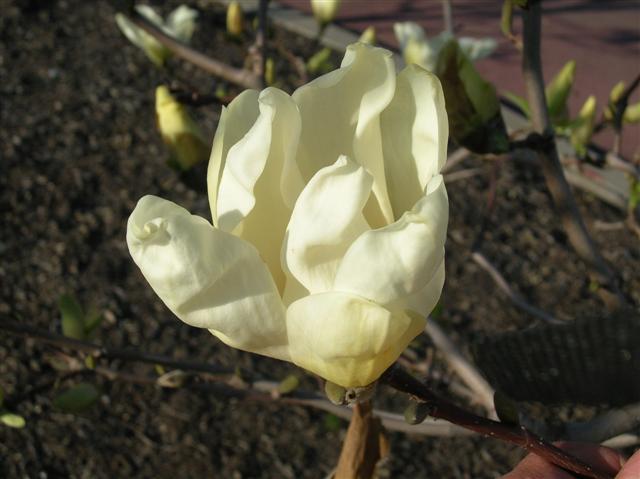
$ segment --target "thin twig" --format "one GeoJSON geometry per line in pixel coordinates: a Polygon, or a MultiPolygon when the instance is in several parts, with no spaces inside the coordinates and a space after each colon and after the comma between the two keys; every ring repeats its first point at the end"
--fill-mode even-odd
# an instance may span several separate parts
{"type": "Polygon", "coordinates": [[[426,403],[430,408],[430,416],[443,419],[489,437],[497,438],[516,445],[540,456],[549,462],[566,470],[594,479],[611,479],[610,475],[591,466],[549,443],[540,437],[521,426],[507,424],[478,416],[459,407],[441,398],[432,392],[429,388],[402,369],[397,366],[393,366],[384,373],[380,381],[397,390],[409,394],[426,403]]]}
{"type": "Polygon", "coordinates": [[[539,0],[531,0],[528,9],[522,10],[523,24],[523,74],[525,81],[534,129],[541,137],[537,147],[534,147],[541,165],[543,173],[566,232],[571,243],[578,254],[590,267],[597,282],[611,292],[609,301],[617,306],[624,304],[624,299],[617,286],[615,276],[606,263],[588,232],[569,186],[563,173],[555,143],[553,129],[549,118],[544,87],[540,50],[541,26],[541,9],[539,0]]]}
{"type": "Polygon", "coordinates": [[[214,75],[246,88],[254,88],[259,89],[261,86],[260,78],[250,71],[242,69],[238,69],[210,57],[194,49],[166,34],[143,16],[136,11],[132,11],[130,20],[154,38],[177,56],[214,75]]]}
{"type": "Polygon", "coordinates": [[[38,339],[42,342],[63,348],[67,348],[86,353],[98,358],[139,362],[156,365],[156,364],[176,369],[201,372],[217,375],[232,375],[237,373],[234,369],[221,367],[211,364],[186,360],[181,360],[144,352],[137,349],[125,349],[104,347],[87,341],[78,340],[20,323],[9,321],[3,321],[0,325],[0,329],[18,335],[38,339]]]}
{"type": "Polygon", "coordinates": [[[553,324],[565,324],[561,321],[540,309],[532,305],[510,287],[508,283],[502,275],[481,252],[475,251],[471,253],[472,259],[491,276],[495,283],[518,308],[532,316],[543,321],[553,324]]]}
{"type": "Polygon", "coordinates": [[[451,367],[468,387],[475,393],[477,399],[491,414],[495,413],[493,400],[494,390],[474,365],[463,356],[461,352],[433,318],[429,318],[424,331],[429,335],[436,347],[440,350],[451,367]]]}

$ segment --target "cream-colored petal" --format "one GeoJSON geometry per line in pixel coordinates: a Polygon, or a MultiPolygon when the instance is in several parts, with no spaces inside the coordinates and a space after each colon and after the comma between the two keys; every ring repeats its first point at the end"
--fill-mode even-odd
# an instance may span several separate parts
{"type": "Polygon", "coordinates": [[[247,134],[258,118],[259,113],[258,102],[259,92],[255,90],[245,90],[230,102],[227,108],[223,107],[214,139],[207,174],[208,196],[214,225],[219,227],[217,201],[219,187],[222,174],[229,150],[247,134]]]}
{"type": "Polygon", "coordinates": [[[283,249],[284,267],[311,293],[326,291],[331,288],[339,262],[353,241],[369,228],[362,211],[370,195],[373,179],[361,166],[342,155],[334,165],[322,169],[312,178],[298,198],[288,226],[283,249]]]}
{"type": "Polygon", "coordinates": [[[155,292],[176,316],[188,324],[209,330],[231,347],[288,360],[288,352],[284,306],[270,273],[253,246],[239,238],[215,228],[204,219],[169,201],[153,196],[142,197],[127,222],[127,243],[132,257],[155,292]]]}
{"type": "Polygon", "coordinates": [[[192,36],[196,25],[196,20],[198,16],[198,11],[185,5],[180,5],[169,14],[166,23],[167,30],[170,31],[172,36],[186,43],[188,43],[192,36]]]}
{"type": "MultiPolygon", "coordinates": [[[[252,243],[258,250],[269,267],[281,292],[284,288],[285,277],[281,267],[280,254],[285,231],[291,212],[282,190],[291,190],[289,185],[296,181],[303,181],[295,173],[295,156],[300,132],[300,119],[296,104],[287,94],[275,88],[267,88],[260,93],[258,100],[259,114],[254,124],[241,140],[228,150],[217,196],[218,225],[222,230],[230,232],[252,243]]],[[[226,128],[230,123],[230,119],[226,118],[226,128]]]]}
{"type": "Polygon", "coordinates": [[[154,38],[132,22],[128,17],[118,12],[115,16],[117,25],[126,37],[135,45],[144,51],[145,55],[157,66],[162,66],[167,57],[172,53],[167,49],[154,38]]]}
{"type": "Polygon", "coordinates": [[[380,114],[392,99],[395,88],[395,69],[391,53],[385,50],[358,43],[348,46],[341,68],[318,78],[294,92],[293,97],[299,107],[302,119],[302,131],[297,161],[303,177],[307,182],[319,169],[331,164],[341,155],[346,155],[367,169],[374,179],[373,186],[374,193],[365,209],[365,215],[372,226],[376,227],[392,221],[392,213],[386,189],[380,132],[380,114]]]}
{"type": "Polygon", "coordinates": [[[287,328],[292,361],[301,367],[315,373],[336,384],[346,387],[354,387],[365,386],[373,382],[395,361],[411,340],[421,333],[425,323],[423,318],[401,312],[395,314],[372,302],[357,296],[340,292],[328,292],[307,296],[293,303],[287,308],[287,328]]]}
{"type": "MultiPolygon", "coordinates": [[[[443,289],[445,278],[445,264],[444,257],[435,273],[429,282],[419,291],[405,298],[402,302],[402,306],[405,310],[413,312],[423,317],[428,315],[432,312],[439,300],[443,289]]],[[[392,306],[391,309],[394,309],[399,306],[392,306]]]]}
{"type": "Polygon", "coordinates": [[[396,91],[392,101],[382,114],[381,118],[382,138],[387,186],[395,218],[399,218],[403,212],[408,211],[422,195],[427,184],[440,170],[446,161],[448,134],[448,122],[443,92],[440,82],[436,76],[415,65],[409,65],[398,75],[396,91]]]}
{"type": "MultiPolygon", "coordinates": [[[[413,208],[394,223],[386,227],[366,232],[357,239],[346,253],[338,269],[332,290],[352,293],[366,298],[395,311],[405,310],[407,298],[421,290],[429,283],[437,271],[444,256],[444,247],[448,217],[448,202],[442,177],[439,175],[428,185],[426,194],[413,208]]],[[[423,315],[429,312],[417,311],[423,315]]]]}

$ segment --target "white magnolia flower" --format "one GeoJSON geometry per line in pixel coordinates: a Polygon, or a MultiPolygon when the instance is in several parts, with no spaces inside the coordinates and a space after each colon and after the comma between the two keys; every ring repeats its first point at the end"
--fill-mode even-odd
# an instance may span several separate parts
{"type": "MultiPolygon", "coordinates": [[[[445,30],[433,38],[427,38],[424,29],[419,25],[413,22],[394,23],[394,31],[406,64],[415,63],[430,71],[435,71],[440,52],[447,42],[455,37],[451,33],[445,30]]],[[[492,38],[477,39],[469,37],[462,37],[457,39],[461,49],[472,62],[489,56],[497,47],[497,41],[492,38]]]]}
{"type": "Polygon", "coordinates": [[[332,22],[335,18],[338,10],[340,6],[341,0],[311,0],[312,11],[318,23],[325,25],[332,22]]]}
{"type": "Polygon", "coordinates": [[[359,43],[349,46],[340,68],[298,89],[291,97],[277,88],[243,92],[223,110],[214,141],[208,172],[208,188],[213,224],[166,200],[152,196],[142,197],[128,221],[127,241],[131,254],[152,287],[169,308],[186,323],[207,329],[230,346],[293,362],[343,387],[363,386],[375,381],[424,327],[425,319],[438,301],[444,281],[444,247],[448,217],[448,199],[440,171],[446,159],[448,125],[441,86],[436,76],[412,64],[396,76],[391,52],[359,43]]]}
{"type": "MultiPolygon", "coordinates": [[[[165,21],[157,12],[147,5],[135,5],[136,11],[168,35],[186,43],[190,41],[195,28],[195,22],[198,15],[197,11],[184,5],[178,7],[170,13],[165,21]]],[[[122,32],[132,43],[141,48],[153,63],[160,66],[171,56],[171,52],[145,31],[139,27],[123,14],[119,13],[115,15],[117,24],[122,32]]]]}

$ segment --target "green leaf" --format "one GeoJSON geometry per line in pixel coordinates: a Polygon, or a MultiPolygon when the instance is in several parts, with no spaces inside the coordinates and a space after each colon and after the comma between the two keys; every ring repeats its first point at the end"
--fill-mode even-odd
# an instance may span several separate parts
{"type": "Polygon", "coordinates": [[[104,317],[99,311],[92,309],[84,316],[84,329],[86,337],[90,337],[103,321],[104,317]]]}
{"type": "Polygon", "coordinates": [[[0,413],[0,421],[7,426],[14,428],[21,428],[25,427],[25,421],[23,417],[19,415],[11,413],[0,413]]]}
{"type": "Polygon", "coordinates": [[[346,404],[346,389],[329,381],[326,381],[324,390],[327,397],[332,403],[338,405],[342,405],[346,404]]]}
{"type": "Polygon", "coordinates": [[[629,212],[634,212],[636,208],[640,203],[640,181],[636,180],[632,180],[632,183],[630,189],[630,193],[628,205],[629,212]]]}
{"type": "Polygon", "coordinates": [[[457,143],[476,153],[503,153],[508,151],[509,145],[508,138],[500,110],[500,104],[494,86],[482,78],[466,55],[461,50],[456,40],[452,39],[444,47],[439,56],[436,72],[441,81],[446,101],[451,135],[457,143]]]}
{"type": "Polygon", "coordinates": [[[64,412],[73,413],[83,412],[93,405],[98,399],[100,394],[97,388],[93,385],[89,383],[80,383],[59,394],[53,401],[54,406],[64,412]]]}
{"type": "Polygon", "coordinates": [[[524,98],[511,92],[505,91],[504,95],[507,99],[513,103],[525,114],[527,118],[531,118],[530,111],[528,101],[524,98]]]}
{"type": "Polygon", "coordinates": [[[342,425],[340,418],[332,414],[325,414],[323,420],[323,424],[325,429],[330,432],[336,432],[340,430],[342,425]]]}
{"type": "Polygon", "coordinates": [[[494,394],[494,405],[497,415],[501,422],[512,425],[519,425],[519,411],[515,402],[505,394],[497,390],[494,394]]]}
{"type": "Polygon", "coordinates": [[[283,395],[293,392],[299,385],[299,378],[295,375],[291,374],[284,379],[279,384],[277,389],[279,393],[283,395]]]}
{"type": "Polygon", "coordinates": [[[550,119],[554,124],[563,122],[567,120],[568,113],[567,106],[568,99],[574,82],[576,65],[575,59],[567,62],[546,87],[545,92],[546,100],[550,119]]]}
{"type": "Polygon", "coordinates": [[[62,318],[62,331],[64,335],[70,338],[81,340],[85,339],[84,311],[78,302],[73,296],[65,294],[61,296],[58,301],[58,305],[62,318]]]}

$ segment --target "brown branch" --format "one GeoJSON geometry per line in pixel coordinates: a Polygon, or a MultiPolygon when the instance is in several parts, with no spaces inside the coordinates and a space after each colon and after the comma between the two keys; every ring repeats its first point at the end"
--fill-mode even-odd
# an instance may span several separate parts
{"type": "Polygon", "coordinates": [[[371,401],[368,400],[354,404],[353,413],[342,448],[337,467],[333,479],[369,479],[373,477],[376,465],[382,456],[381,445],[381,429],[380,420],[374,416],[371,401]]]}
{"type": "Polygon", "coordinates": [[[516,445],[542,457],[551,463],[564,469],[588,478],[597,479],[612,479],[611,475],[598,470],[551,444],[522,426],[511,425],[478,416],[459,407],[441,398],[432,392],[429,388],[405,371],[397,366],[393,366],[382,375],[380,381],[397,390],[408,394],[426,403],[430,408],[430,416],[448,421],[486,436],[499,439],[516,445]]]}
{"type": "Polygon", "coordinates": [[[611,292],[608,301],[617,307],[624,303],[624,299],[617,286],[615,276],[606,263],[588,232],[560,164],[554,138],[553,128],[550,121],[545,96],[540,50],[541,26],[541,10],[539,1],[531,1],[528,9],[522,11],[523,23],[523,74],[525,81],[534,129],[541,137],[535,150],[548,186],[570,242],[578,254],[589,266],[597,282],[611,292]]]}
{"type": "Polygon", "coordinates": [[[252,88],[259,89],[261,85],[260,77],[249,71],[242,69],[238,69],[212,58],[192,48],[170,36],[165,33],[139,13],[135,11],[131,15],[132,22],[149,34],[168,49],[175,55],[214,75],[246,88],[252,88]]]}

